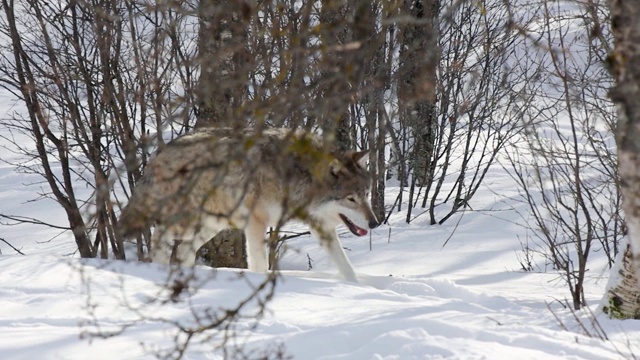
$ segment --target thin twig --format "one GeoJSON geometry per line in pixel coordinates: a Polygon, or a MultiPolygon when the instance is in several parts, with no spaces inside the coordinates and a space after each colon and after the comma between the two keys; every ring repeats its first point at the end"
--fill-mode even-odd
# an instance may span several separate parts
{"type": "Polygon", "coordinates": [[[444,248],[453,236],[457,229],[461,221],[461,220],[465,213],[464,209],[461,213],[461,215],[448,238],[445,241],[442,246],[442,248],[444,248]]]}
{"type": "Polygon", "coordinates": [[[545,301],[545,304],[547,308],[552,314],[557,321],[563,331],[569,331],[562,321],[558,316],[553,309],[551,309],[550,303],[545,301]]]}
{"type": "Polygon", "coordinates": [[[13,224],[5,223],[5,224],[10,226],[25,223],[45,226],[57,229],[64,230],[69,230],[69,227],[67,227],[51,224],[31,217],[21,216],[10,215],[0,214],[0,218],[3,218],[9,220],[17,222],[13,224]]]}
{"type": "Polygon", "coordinates": [[[0,241],[4,242],[6,244],[19,254],[24,256],[25,254],[11,244],[3,238],[0,238],[0,241]]]}

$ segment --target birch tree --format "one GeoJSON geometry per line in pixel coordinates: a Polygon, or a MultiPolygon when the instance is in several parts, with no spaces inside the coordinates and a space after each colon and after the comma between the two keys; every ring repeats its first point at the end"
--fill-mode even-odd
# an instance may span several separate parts
{"type": "Polygon", "coordinates": [[[617,267],[613,269],[609,288],[605,294],[603,311],[613,318],[628,319],[640,319],[640,283],[638,277],[638,269],[640,269],[640,101],[640,45],[640,1],[609,0],[615,46],[608,59],[616,84],[610,92],[611,98],[617,106],[618,112],[617,144],[618,148],[618,162],[623,198],[623,208],[625,212],[629,243],[619,259],[617,267]]]}

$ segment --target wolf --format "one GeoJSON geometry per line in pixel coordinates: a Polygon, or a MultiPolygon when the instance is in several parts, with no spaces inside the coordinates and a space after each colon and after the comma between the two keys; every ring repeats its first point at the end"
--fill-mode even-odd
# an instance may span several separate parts
{"type": "Polygon", "coordinates": [[[338,151],[330,148],[320,136],[309,132],[278,128],[259,131],[204,128],[180,137],[169,143],[146,165],[143,176],[119,218],[118,229],[124,237],[132,237],[155,225],[151,240],[150,258],[154,262],[170,264],[170,254],[174,241],[181,240],[175,254],[181,265],[194,266],[196,250],[221,231],[232,228],[245,230],[248,267],[250,271],[268,272],[269,266],[265,237],[268,227],[279,227],[292,219],[307,223],[311,233],[327,251],[343,277],[348,281],[357,282],[356,274],[340,242],[336,229],[337,225],[345,225],[355,236],[361,236],[380,225],[370,205],[369,196],[372,178],[367,168],[368,151],[338,151]]]}

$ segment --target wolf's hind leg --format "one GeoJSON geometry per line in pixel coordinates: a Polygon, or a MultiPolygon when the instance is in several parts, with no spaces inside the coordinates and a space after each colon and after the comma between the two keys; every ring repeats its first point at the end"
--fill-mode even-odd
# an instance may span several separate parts
{"type": "Polygon", "coordinates": [[[164,228],[157,226],[154,230],[151,239],[151,248],[149,254],[152,262],[157,263],[169,265],[170,261],[172,245],[173,240],[164,228]]]}
{"type": "Polygon", "coordinates": [[[269,266],[265,242],[265,238],[267,227],[266,225],[256,219],[250,219],[250,220],[245,228],[246,243],[248,268],[250,271],[261,272],[266,272],[269,270],[269,266]]]}
{"type": "Polygon", "coordinates": [[[321,228],[317,230],[311,229],[312,235],[318,239],[322,246],[326,248],[333,262],[334,262],[342,276],[348,281],[356,283],[358,282],[354,269],[347,256],[338,237],[336,230],[333,228],[321,228]]]}

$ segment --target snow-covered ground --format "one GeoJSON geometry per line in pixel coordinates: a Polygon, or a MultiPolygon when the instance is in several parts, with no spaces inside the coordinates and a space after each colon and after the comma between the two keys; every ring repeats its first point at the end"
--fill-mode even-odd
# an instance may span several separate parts
{"type": "MultiPolygon", "coordinates": [[[[515,187],[497,166],[474,201],[474,209],[440,226],[428,226],[426,215],[407,225],[400,214],[391,216],[390,225],[374,229],[372,238],[356,238],[341,231],[343,243],[359,275],[361,284],[347,283],[339,279],[329,259],[312,238],[302,237],[289,240],[272,301],[258,322],[254,314],[258,306],[250,302],[243,317],[232,328],[236,336],[225,349],[216,348],[225,333],[212,330],[194,338],[184,357],[191,359],[231,358],[239,346],[249,359],[279,351],[295,359],[620,359],[640,356],[640,321],[613,321],[599,315],[595,326],[591,311],[573,312],[562,304],[569,294],[559,275],[550,269],[545,272],[543,259],[537,259],[538,270],[524,273],[516,256],[527,233],[517,212],[526,213],[523,205],[511,200],[515,187]]],[[[171,322],[193,324],[193,314],[234,306],[265,278],[265,274],[240,274],[236,270],[199,267],[195,273],[198,291],[181,295],[179,301],[159,303],[153,299],[166,299],[167,268],[159,265],[117,261],[85,260],[66,255],[73,251],[73,241],[66,235],[54,238],[56,230],[29,225],[12,227],[0,226],[0,236],[22,250],[27,256],[18,255],[6,245],[0,242],[0,351],[1,359],[127,359],[150,358],[171,348],[177,332],[171,322]],[[104,334],[125,329],[122,333],[105,339],[89,335],[98,331],[104,334]]],[[[52,222],[64,220],[59,208],[20,202],[29,199],[26,175],[16,175],[4,166],[0,168],[0,212],[27,210],[29,216],[45,218],[52,222]]],[[[609,274],[604,262],[592,258],[585,295],[595,314],[609,274]]],[[[397,188],[389,188],[389,199],[393,201],[397,188]]]]}

